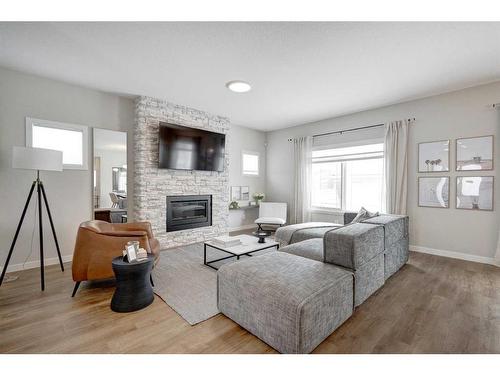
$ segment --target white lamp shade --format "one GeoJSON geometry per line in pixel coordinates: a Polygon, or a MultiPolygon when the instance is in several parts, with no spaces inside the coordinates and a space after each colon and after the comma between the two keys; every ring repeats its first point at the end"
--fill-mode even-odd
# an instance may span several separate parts
{"type": "Polygon", "coordinates": [[[53,150],[38,148],[22,147],[14,146],[13,150],[12,167],[16,169],[25,169],[49,171],[63,171],[63,155],[62,151],[53,150]]]}

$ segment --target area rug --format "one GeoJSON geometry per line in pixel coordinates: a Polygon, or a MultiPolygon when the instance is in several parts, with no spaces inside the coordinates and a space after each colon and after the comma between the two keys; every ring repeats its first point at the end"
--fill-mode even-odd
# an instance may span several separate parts
{"type": "MultiPolygon", "coordinates": [[[[153,271],[154,293],[157,295],[191,325],[197,324],[218,314],[217,303],[217,287],[216,270],[203,265],[203,242],[177,248],[161,251],[160,260],[153,271]]],[[[222,252],[210,248],[207,252],[207,259],[214,259],[225,256],[222,252]]],[[[235,258],[212,264],[218,267],[224,263],[235,261],[235,258]]],[[[253,254],[261,255],[271,250],[264,250],[253,254]]]]}

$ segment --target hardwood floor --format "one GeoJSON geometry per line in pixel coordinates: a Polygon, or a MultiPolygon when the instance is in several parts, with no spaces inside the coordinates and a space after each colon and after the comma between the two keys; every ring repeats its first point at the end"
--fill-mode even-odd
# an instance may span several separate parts
{"type": "MultiPolygon", "coordinates": [[[[144,310],[126,314],[114,313],[108,308],[114,288],[112,281],[82,285],[76,297],[70,297],[73,286],[70,268],[63,275],[57,266],[49,266],[46,273],[46,292],[39,292],[39,273],[37,269],[20,272],[18,280],[0,286],[0,353],[275,353],[273,349],[220,314],[204,322],[192,327],[156,296],[154,303],[144,310]]],[[[376,293],[357,309],[352,317],[316,348],[315,353],[500,353],[500,269],[492,266],[412,252],[409,263],[395,275],[376,293]]]]}

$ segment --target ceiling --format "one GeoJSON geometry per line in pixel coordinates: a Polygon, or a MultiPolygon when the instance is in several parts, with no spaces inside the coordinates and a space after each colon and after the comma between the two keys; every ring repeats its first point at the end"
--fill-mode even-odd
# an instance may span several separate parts
{"type": "Polygon", "coordinates": [[[123,95],[149,95],[228,117],[236,124],[268,131],[464,88],[500,79],[500,23],[350,23],[340,22],[304,23],[276,22],[234,23],[230,22],[92,23],[4,23],[0,24],[0,65],[5,67],[123,95]],[[231,93],[224,85],[231,80],[245,80],[252,84],[252,91],[242,94],[231,93]]]}

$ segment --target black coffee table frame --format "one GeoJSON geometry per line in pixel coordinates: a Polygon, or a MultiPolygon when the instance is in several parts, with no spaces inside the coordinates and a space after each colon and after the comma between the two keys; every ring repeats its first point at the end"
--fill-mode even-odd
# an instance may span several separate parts
{"type": "Polygon", "coordinates": [[[279,248],[279,243],[274,243],[266,247],[265,247],[239,254],[235,254],[230,251],[229,248],[224,248],[218,247],[212,244],[204,243],[204,265],[208,266],[215,270],[218,270],[218,267],[213,266],[212,264],[223,260],[232,258],[236,257],[238,261],[241,256],[247,256],[251,257],[252,253],[264,250],[275,247],[277,251],[279,248]],[[227,253],[232,255],[212,260],[207,262],[207,246],[217,250],[227,253]]]}

